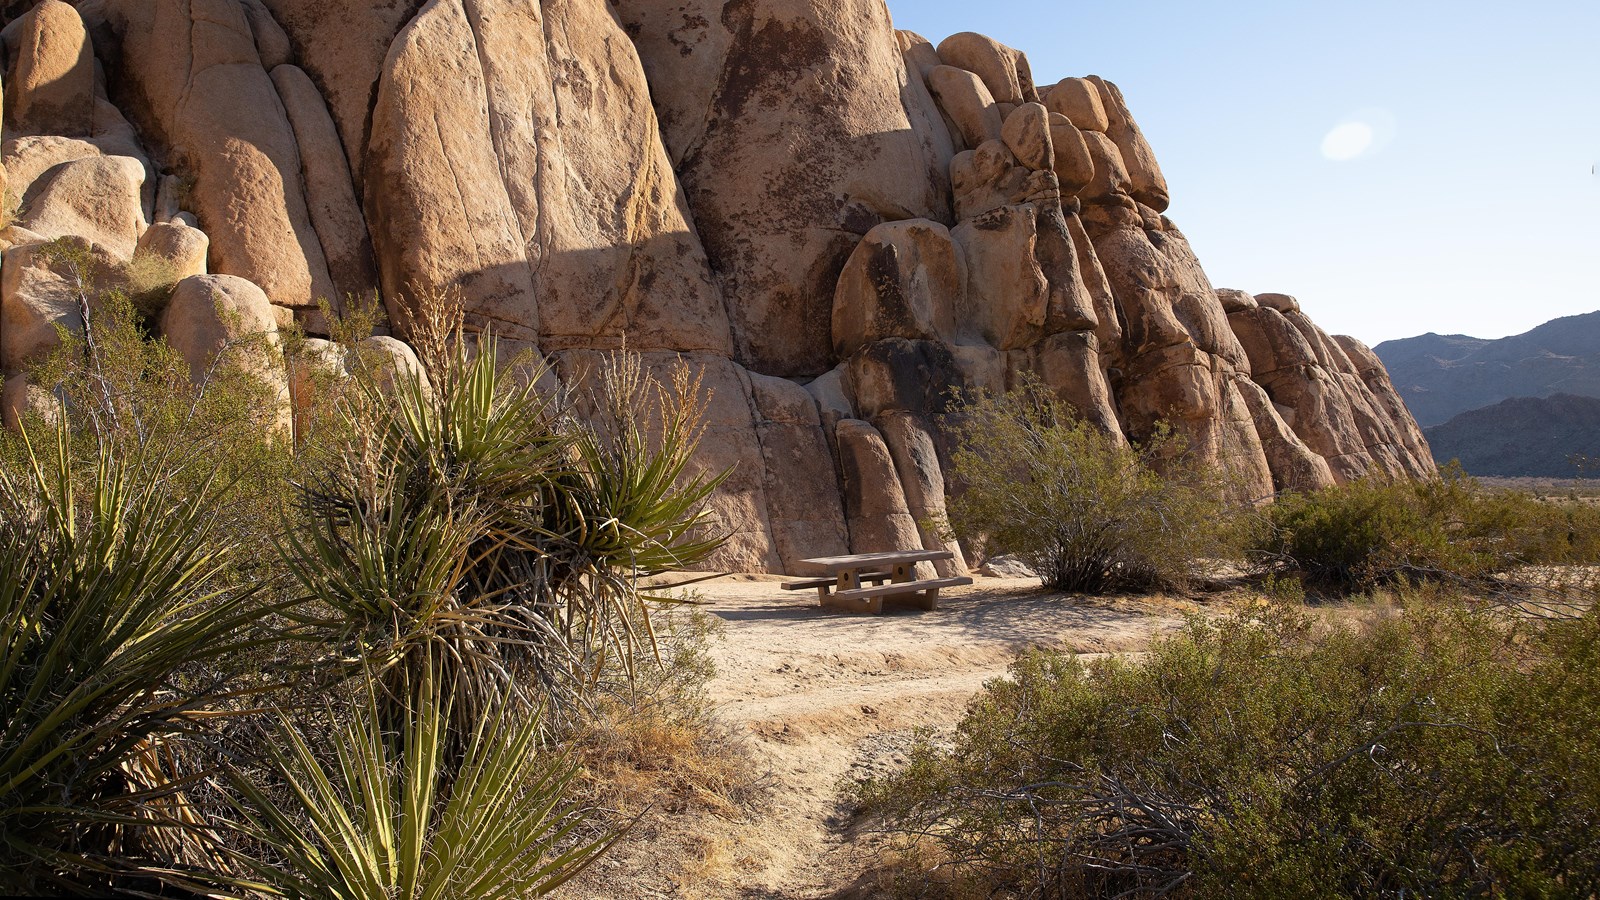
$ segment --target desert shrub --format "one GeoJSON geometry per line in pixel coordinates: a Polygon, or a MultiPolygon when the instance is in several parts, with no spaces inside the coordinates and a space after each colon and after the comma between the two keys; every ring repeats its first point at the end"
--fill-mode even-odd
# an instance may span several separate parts
{"type": "MultiPolygon", "coordinates": [[[[74,263],[84,325],[80,332],[61,330],[59,347],[19,376],[46,400],[24,415],[24,424],[36,435],[48,434],[61,424],[71,444],[69,458],[80,483],[92,477],[102,457],[162,459],[164,467],[145,476],[168,481],[173,492],[199,491],[206,482],[218,486],[212,511],[219,529],[238,542],[228,564],[253,581],[273,582],[283,574],[271,541],[292,510],[286,486],[302,463],[276,429],[280,401],[273,387],[242,367],[221,362],[209,371],[203,386],[192,384],[190,366],[168,343],[148,333],[143,315],[128,294],[114,283],[108,288],[74,263]],[[166,455],[145,452],[150,447],[166,447],[166,455]]],[[[0,432],[0,464],[18,472],[27,470],[27,451],[16,432],[0,432]]],[[[259,336],[244,339],[238,351],[253,354],[271,351],[259,336]]]]}
{"type": "MultiPolygon", "coordinates": [[[[266,691],[291,704],[320,685],[279,672],[288,645],[277,639],[290,584],[272,541],[294,522],[288,486],[303,462],[277,428],[280,397],[254,373],[225,359],[209,369],[202,385],[192,383],[190,367],[166,342],[148,333],[146,315],[119,279],[86,267],[61,246],[80,300],[81,331],[60,330],[58,348],[22,375],[38,395],[16,429],[0,430],[0,526],[6,546],[0,553],[0,593],[5,593],[0,699],[5,718],[0,753],[9,769],[0,778],[6,814],[27,809],[0,825],[17,878],[26,878],[32,892],[122,888],[209,863],[204,756],[209,745],[226,735],[266,691]]],[[[258,336],[235,350],[271,352],[258,336]]]]}
{"type": "Polygon", "coordinates": [[[1449,467],[1435,480],[1391,480],[1371,478],[1309,494],[1285,495],[1271,509],[1258,548],[1268,558],[1300,571],[1313,582],[1345,588],[1369,587],[1399,579],[1481,579],[1525,566],[1593,563],[1600,559],[1600,511],[1582,504],[1546,503],[1524,492],[1486,489],[1455,467],[1449,467]]]}
{"type": "Polygon", "coordinates": [[[1033,653],[1017,661],[1011,679],[991,684],[962,721],[950,747],[925,743],[903,774],[862,787],[865,806],[892,830],[930,838],[998,890],[1034,897],[1122,896],[1277,897],[1518,895],[1586,897],[1600,890],[1600,731],[1600,616],[1594,612],[1541,629],[1417,602],[1401,616],[1376,617],[1360,627],[1320,625],[1286,604],[1215,622],[1197,618],[1139,660],[1082,660],[1051,653],[1033,653]]]}
{"type": "Polygon", "coordinates": [[[1187,457],[1180,437],[1161,429],[1148,442],[1132,447],[1075,416],[1069,407],[1036,382],[1017,390],[1003,395],[979,394],[966,398],[948,420],[958,446],[952,456],[958,490],[950,505],[950,520],[958,536],[987,554],[1014,554],[1023,558],[1051,588],[1091,593],[1184,584],[1204,562],[1238,554],[1239,519],[1226,497],[1220,474],[1187,457]]]}
{"type": "MultiPolygon", "coordinates": [[[[85,327],[26,375],[46,395],[17,431],[0,432],[0,894],[159,890],[158,880],[199,893],[217,889],[349,897],[348,864],[391,866],[366,888],[442,888],[444,897],[538,891],[571,873],[595,850],[567,829],[573,762],[542,757],[558,741],[576,745],[574,710],[626,685],[694,654],[655,656],[654,604],[635,580],[652,569],[691,565],[717,545],[699,511],[718,479],[686,474],[701,432],[699,385],[685,375],[671,386],[644,376],[633,358],[612,359],[593,391],[597,413],[582,422],[497,363],[492,338],[470,345],[454,326],[428,344],[428,381],[386,368],[356,348],[358,322],[339,347],[312,348],[290,333],[280,347],[309,368],[289,439],[282,395],[247,363],[280,348],[248,337],[192,383],[189,365],[149,329],[148,314],[123,287],[107,289],[86,269],[79,283],[85,327]],[[387,834],[372,803],[409,825],[433,814],[431,834],[387,834]],[[343,376],[311,354],[335,355],[354,372],[343,376]],[[430,872],[391,878],[424,854],[430,872]],[[341,742],[360,740],[359,752],[341,757],[341,742]],[[439,742],[436,767],[419,747],[439,742]]],[[[662,705],[689,703],[686,692],[661,690],[662,705]]],[[[660,720],[678,724],[689,714],[662,710],[660,720]]]]}

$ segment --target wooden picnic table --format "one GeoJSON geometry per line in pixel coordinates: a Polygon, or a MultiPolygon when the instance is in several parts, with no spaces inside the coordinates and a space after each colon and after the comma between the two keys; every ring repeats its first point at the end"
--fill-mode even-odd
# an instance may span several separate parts
{"type": "Polygon", "coordinates": [[[824,570],[828,576],[782,583],[784,590],[817,589],[821,605],[853,612],[882,613],[884,599],[909,600],[928,610],[935,609],[940,588],[972,584],[972,578],[956,577],[917,580],[912,573],[918,562],[952,559],[954,554],[950,551],[906,550],[824,557],[802,560],[802,564],[824,570]]]}

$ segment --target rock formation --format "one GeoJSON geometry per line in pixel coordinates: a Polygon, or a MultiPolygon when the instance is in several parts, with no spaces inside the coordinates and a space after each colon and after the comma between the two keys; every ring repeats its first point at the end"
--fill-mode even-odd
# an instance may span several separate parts
{"type": "MultiPolygon", "coordinates": [[[[932,42],[894,28],[883,0],[42,0],[5,27],[5,176],[21,212],[0,237],[0,357],[9,396],[27,397],[18,377],[82,312],[54,240],[109,274],[150,259],[177,285],[159,320],[198,373],[224,337],[219,308],[275,348],[280,327],[327,335],[321,309],[377,293],[389,311],[398,356],[418,297],[458,289],[470,323],[548,358],[560,378],[581,379],[599,352],[627,345],[658,371],[686,362],[712,391],[702,467],[735,470],[712,504],[730,538],[714,563],[731,570],[793,570],[802,557],[910,546],[944,547],[945,537],[927,524],[944,510],[949,449],[941,420],[956,390],[1001,390],[1033,375],[1116,439],[1139,441],[1162,421],[1178,429],[1201,460],[1231,468],[1243,500],[1332,484],[1373,472],[1425,476],[1433,470],[1426,443],[1374,355],[1356,341],[1323,334],[1288,297],[1215,290],[1183,235],[1165,215],[1170,189],[1120,90],[1097,76],[1039,85],[1024,54],[976,33],[932,42]]],[[[256,361],[260,376],[292,392],[292,380],[256,361]]]]}

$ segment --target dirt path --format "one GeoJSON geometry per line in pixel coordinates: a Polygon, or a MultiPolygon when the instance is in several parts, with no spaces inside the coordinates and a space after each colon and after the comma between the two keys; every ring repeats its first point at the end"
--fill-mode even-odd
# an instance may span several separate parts
{"type": "Polygon", "coordinates": [[[1098,601],[1039,593],[1037,580],[980,578],[978,585],[950,592],[937,612],[893,608],[883,616],[858,616],[822,610],[811,593],[784,592],[774,580],[741,576],[698,585],[710,612],[725,622],[725,639],[713,650],[719,672],[710,689],[725,719],[748,734],[758,764],[766,767],[772,794],[755,822],[739,823],[715,848],[712,884],[677,878],[664,895],[755,898],[823,898],[849,885],[861,872],[871,848],[846,837],[841,819],[840,789],[846,779],[899,766],[917,727],[950,728],[986,681],[1003,675],[1016,654],[1031,647],[1053,647],[1087,654],[1140,650],[1154,633],[1177,624],[1180,606],[1158,600],[1098,601]]]}
{"type": "Polygon", "coordinates": [[[1040,646],[1088,654],[1139,651],[1153,635],[1178,624],[1186,604],[1161,598],[1089,599],[1040,592],[1037,580],[979,578],[977,584],[943,594],[940,609],[930,612],[890,606],[885,616],[852,615],[821,609],[813,592],[783,592],[776,576],[730,576],[694,585],[708,613],[723,622],[722,638],[710,648],[718,672],[708,689],[721,717],[747,745],[765,798],[744,817],[661,814],[643,823],[589,871],[555,895],[561,900],[601,898],[691,898],[695,900],[802,900],[861,897],[849,888],[871,869],[882,843],[876,836],[851,834],[842,790],[850,780],[899,768],[919,728],[950,729],[985,682],[1004,675],[1017,653],[1040,646]]]}

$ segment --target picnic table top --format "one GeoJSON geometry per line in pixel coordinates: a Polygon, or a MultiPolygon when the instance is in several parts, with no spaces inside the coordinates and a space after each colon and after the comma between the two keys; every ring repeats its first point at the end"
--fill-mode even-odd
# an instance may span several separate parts
{"type": "Polygon", "coordinates": [[[819,567],[833,573],[873,566],[946,559],[953,559],[953,552],[947,551],[910,550],[908,551],[894,551],[816,558],[801,560],[804,564],[819,567]]]}

